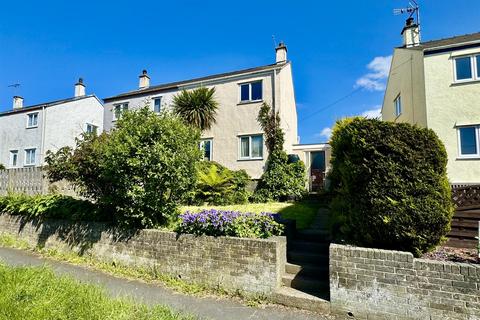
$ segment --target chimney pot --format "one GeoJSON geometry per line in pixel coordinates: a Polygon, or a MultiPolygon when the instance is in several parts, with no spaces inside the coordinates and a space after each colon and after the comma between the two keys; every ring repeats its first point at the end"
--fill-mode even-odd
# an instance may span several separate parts
{"type": "Polygon", "coordinates": [[[287,60],[287,48],[284,42],[282,40],[275,49],[276,53],[276,63],[285,63],[287,60]]]}
{"type": "Polygon", "coordinates": [[[139,88],[142,89],[148,88],[150,85],[150,78],[147,73],[147,70],[144,69],[139,77],[139,88]]]}
{"type": "Polygon", "coordinates": [[[13,99],[13,109],[15,110],[22,109],[23,107],[23,97],[18,96],[14,96],[13,99]]]}
{"type": "Polygon", "coordinates": [[[75,95],[73,96],[78,97],[85,96],[86,94],[85,86],[83,82],[83,78],[79,78],[77,83],[75,85],[75,95]]]}

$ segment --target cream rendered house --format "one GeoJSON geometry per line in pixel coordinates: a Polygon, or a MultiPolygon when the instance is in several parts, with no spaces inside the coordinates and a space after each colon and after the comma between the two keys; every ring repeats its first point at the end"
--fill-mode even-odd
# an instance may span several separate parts
{"type": "Polygon", "coordinates": [[[433,129],[445,145],[448,155],[448,176],[452,184],[480,183],[480,33],[466,35],[426,42],[420,42],[419,26],[409,19],[402,32],[403,38],[403,46],[395,48],[382,109],[382,119],[387,121],[406,122],[433,129]]]}
{"type": "Polygon", "coordinates": [[[64,146],[75,146],[75,139],[85,132],[103,131],[103,106],[100,100],[94,95],[86,95],[84,82],[81,78],[75,86],[75,95],[71,98],[29,106],[23,106],[23,97],[15,96],[13,100],[13,110],[0,113],[0,163],[9,169],[40,166],[44,164],[45,155],[47,150],[55,151],[64,146]]]}
{"type": "Polygon", "coordinates": [[[177,82],[151,86],[149,77],[145,69],[139,77],[139,88],[135,90],[104,99],[105,103],[104,126],[106,131],[111,130],[124,110],[136,109],[147,105],[155,112],[171,108],[172,98],[182,90],[188,90],[201,87],[216,88],[215,98],[219,104],[215,123],[211,129],[202,134],[202,146],[205,151],[205,158],[219,163],[233,170],[245,169],[253,179],[259,179],[263,173],[267,156],[267,151],[264,143],[263,132],[257,120],[258,113],[263,102],[267,103],[276,111],[280,113],[282,127],[285,133],[285,141],[284,148],[288,154],[297,153],[298,145],[297,116],[291,62],[287,60],[287,47],[281,42],[276,49],[276,59],[275,63],[268,65],[177,82]]]}

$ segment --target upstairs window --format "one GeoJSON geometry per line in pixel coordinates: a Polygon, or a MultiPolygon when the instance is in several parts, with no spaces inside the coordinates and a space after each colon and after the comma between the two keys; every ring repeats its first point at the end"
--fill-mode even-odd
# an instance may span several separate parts
{"type": "Polygon", "coordinates": [[[479,135],[479,126],[466,126],[464,127],[458,127],[459,152],[459,156],[465,158],[478,157],[480,156],[479,151],[478,139],[479,135]]]}
{"type": "Polygon", "coordinates": [[[480,55],[474,55],[470,56],[460,57],[454,59],[455,82],[463,82],[467,81],[480,80],[480,55]]]}
{"type": "Polygon", "coordinates": [[[11,150],[10,153],[10,167],[17,167],[18,165],[18,150],[11,150]]]}
{"type": "Polygon", "coordinates": [[[399,94],[395,100],[394,99],[395,116],[398,117],[402,112],[402,106],[401,97],[399,94]]]}
{"type": "Polygon", "coordinates": [[[128,103],[121,103],[123,104],[118,104],[114,106],[113,111],[113,121],[115,121],[121,118],[122,114],[127,111],[128,111],[128,103]]]}
{"type": "Polygon", "coordinates": [[[87,123],[86,126],[86,133],[90,133],[97,134],[97,131],[98,127],[92,124],[87,123]]]}
{"type": "Polygon", "coordinates": [[[253,82],[240,84],[240,101],[242,102],[261,101],[263,98],[263,92],[262,81],[257,81],[253,82]]]}
{"type": "Polygon", "coordinates": [[[153,109],[155,113],[160,113],[161,109],[161,99],[162,101],[161,97],[156,97],[158,98],[154,98],[153,109]]]}
{"type": "Polygon", "coordinates": [[[36,149],[32,148],[33,149],[25,149],[25,164],[26,166],[35,165],[36,161],[36,149]]]}
{"type": "Polygon", "coordinates": [[[29,113],[31,114],[27,114],[27,128],[34,128],[38,126],[38,113],[29,113]]]}
{"type": "Polygon", "coordinates": [[[212,159],[212,154],[213,140],[211,139],[205,139],[200,142],[200,148],[203,152],[204,155],[203,158],[206,161],[211,161],[212,159]]]}
{"type": "Polygon", "coordinates": [[[251,136],[244,136],[240,137],[240,160],[259,159],[263,158],[263,135],[253,135],[251,136]]]}

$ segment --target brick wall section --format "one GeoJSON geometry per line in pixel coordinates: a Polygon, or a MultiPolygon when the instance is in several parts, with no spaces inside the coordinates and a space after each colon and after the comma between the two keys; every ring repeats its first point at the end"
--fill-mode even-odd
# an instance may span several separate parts
{"type": "Polygon", "coordinates": [[[348,316],[359,319],[480,319],[480,266],[476,265],[450,262],[440,262],[414,258],[411,253],[363,248],[332,244],[330,248],[330,287],[331,307],[332,313],[348,316]]]}
{"type": "Polygon", "coordinates": [[[37,246],[65,251],[73,251],[91,255],[98,260],[132,266],[155,268],[159,273],[168,274],[185,280],[210,286],[219,286],[226,289],[241,290],[248,293],[270,294],[280,286],[286,259],[286,241],[284,237],[276,237],[268,239],[247,239],[228,237],[218,237],[183,235],[157,230],[144,230],[134,233],[127,233],[109,229],[106,225],[95,223],[73,224],[65,221],[27,222],[20,218],[2,214],[0,218],[0,233],[11,235],[28,242],[32,246],[37,246]]]}

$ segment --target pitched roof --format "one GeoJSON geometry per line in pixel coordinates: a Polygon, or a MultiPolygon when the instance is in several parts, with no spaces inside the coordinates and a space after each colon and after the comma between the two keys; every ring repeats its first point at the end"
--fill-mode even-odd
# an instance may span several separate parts
{"type": "Polygon", "coordinates": [[[120,94],[110,97],[102,99],[106,102],[114,100],[121,98],[143,94],[148,93],[168,90],[177,89],[178,87],[192,83],[210,80],[247,73],[269,70],[273,69],[277,67],[282,67],[286,64],[278,64],[274,63],[276,64],[271,64],[252,68],[244,69],[236,71],[230,72],[211,75],[203,77],[180,81],[151,86],[147,88],[143,89],[139,89],[120,94]]]}
{"type": "Polygon", "coordinates": [[[5,112],[0,112],[0,117],[12,114],[20,113],[25,112],[29,112],[33,110],[37,110],[42,108],[45,107],[50,107],[52,106],[70,102],[84,99],[92,97],[96,98],[100,103],[101,105],[102,103],[101,102],[96,95],[92,94],[91,95],[87,95],[79,97],[74,97],[58,100],[53,101],[24,107],[19,109],[4,111],[5,112]]]}
{"type": "MultiPolygon", "coordinates": [[[[430,41],[421,43],[420,45],[408,48],[409,49],[415,50],[430,51],[437,50],[441,48],[452,48],[465,45],[474,44],[480,44],[480,32],[475,33],[458,36],[430,41]]],[[[401,47],[405,49],[405,46],[401,47]]]]}

